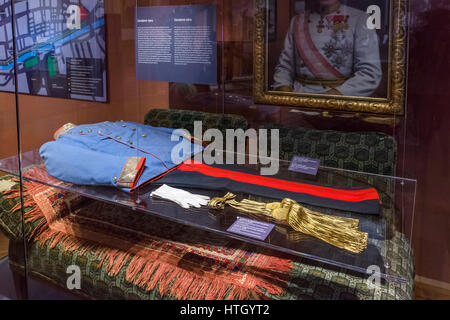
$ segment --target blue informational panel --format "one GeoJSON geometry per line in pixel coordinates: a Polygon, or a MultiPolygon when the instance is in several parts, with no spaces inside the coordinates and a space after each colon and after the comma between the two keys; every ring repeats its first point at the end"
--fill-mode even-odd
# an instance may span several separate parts
{"type": "MultiPolygon", "coordinates": [[[[15,0],[14,4],[16,28],[16,48],[18,75],[18,91],[22,93],[55,97],[87,100],[104,102],[107,100],[106,61],[104,0],[15,0]]],[[[14,79],[14,73],[11,0],[0,0],[0,91],[14,92],[15,88],[14,79]]]]}
{"type": "Polygon", "coordinates": [[[213,85],[217,84],[217,40],[216,17],[216,5],[189,5],[187,6],[170,6],[136,7],[135,39],[136,49],[136,74],[138,80],[145,80],[213,85]]]}

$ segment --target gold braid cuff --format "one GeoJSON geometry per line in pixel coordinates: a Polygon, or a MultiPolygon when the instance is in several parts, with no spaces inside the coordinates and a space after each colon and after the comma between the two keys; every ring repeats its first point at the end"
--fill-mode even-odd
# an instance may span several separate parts
{"type": "Polygon", "coordinates": [[[208,207],[214,209],[223,210],[227,205],[240,211],[250,213],[264,215],[281,221],[285,221],[295,230],[322,240],[337,247],[345,249],[351,252],[358,253],[363,251],[367,248],[368,234],[358,230],[359,220],[355,219],[332,216],[313,211],[306,208],[291,199],[285,199],[281,202],[265,203],[245,199],[239,202],[235,200],[236,194],[228,193],[223,197],[214,198],[209,202],[208,207]]]}

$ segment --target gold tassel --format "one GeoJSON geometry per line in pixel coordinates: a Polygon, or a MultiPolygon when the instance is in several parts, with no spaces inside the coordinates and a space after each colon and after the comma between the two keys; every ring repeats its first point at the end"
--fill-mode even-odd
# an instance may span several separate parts
{"type": "Polygon", "coordinates": [[[260,214],[282,221],[286,221],[294,230],[313,236],[337,247],[345,249],[351,252],[358,253],[363,251],[367,248],[368,234],[358,230],[359,220],[355,219],[332,216],[313,211],[306,208],[291,199],[285,199],[281,202],[265,203],[245,199],[239,202],[235,200],[236,194],[228,193],[223,197],[214,198],[209,202],[208,207],[221,210],[225,209],[226,205],[247,213],[260,214]]]}

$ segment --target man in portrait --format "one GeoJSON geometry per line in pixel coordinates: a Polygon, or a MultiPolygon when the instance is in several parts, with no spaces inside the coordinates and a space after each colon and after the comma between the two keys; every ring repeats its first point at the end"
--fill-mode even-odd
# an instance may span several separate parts
{"type": "Polygon", "coordinates": [[[338,0],[312,0],[307,3],[306,9],[302,11],[292,19],[285,40],[284,47],[275,70],[273,88],[277,91],[367,97],[372,96],[379,85],[382,77],[379,43],[376,31],[368,28],[367,23],[369,17],[367,13],[343,4],[338,0]]]}

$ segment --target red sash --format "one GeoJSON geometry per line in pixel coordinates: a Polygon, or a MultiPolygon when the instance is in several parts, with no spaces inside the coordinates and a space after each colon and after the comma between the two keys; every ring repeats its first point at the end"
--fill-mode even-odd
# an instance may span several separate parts
{"type": "Polygon", "coordinates": [[[307,10],[305,14],[300,14],[295,18],[294,31],[294,36],[297,49],[300,56],[305,64],[314,76],[317,79],[328,80],[342,79],[346,77],[334,67],[321,53],[317,48],[312,40],[309,28],[309,20],[310,14],[307,10]]]}
{"type": "Polygon", "coordinates": [[[380,197],[376,189],[370,187],[341,189],[312,183],[261,176],[258,171],[247,168],[223,165],[210,166],[193,161],[188,161],[176,167],[177,169],[167,173],[154,183],[159,184],[167,184],[174,187],[180,187],[227,191],[235,193],[251,194],[273,199],[289,198],[298,202],[311,205],[366,214],[379,214],[381,206],[380,197]]]}

